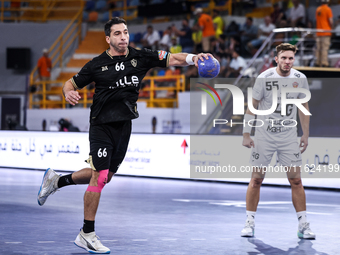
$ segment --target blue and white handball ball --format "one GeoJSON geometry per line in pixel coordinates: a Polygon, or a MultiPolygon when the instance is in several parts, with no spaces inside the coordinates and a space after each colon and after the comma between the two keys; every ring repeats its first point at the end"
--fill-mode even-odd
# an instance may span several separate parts
{"type": "Polygon", "coordinates": [[[205,78],[215,78],[219,73],[220,69],[220,65],[217,59],[213,58],[209,56],[209,59],[205,59],[204,57],[204,61],[198,60],[198,72],[200,77],[205,78]]]}

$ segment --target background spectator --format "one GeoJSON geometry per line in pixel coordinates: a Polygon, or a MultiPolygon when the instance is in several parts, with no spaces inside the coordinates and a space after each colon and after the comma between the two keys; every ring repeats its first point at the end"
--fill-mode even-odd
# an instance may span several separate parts
{"type": "Polygon", "coordinates": [[[264,63],[262,68],[259,73],[261,73],[272,67],[274,67],[273,61],[274,57],[274,52],[272,51],[271,50],[270,55],[265,55],[263,59],[263,61],[264,63]]]}
{"type": "Polygon", "coordinates": [[[182,52],[182,47],[179,43],[178,45],[177,38],[175,36],[171,38],[171,43],[170,52],[173,53],[178,53],[182,52]]]}
{"type": "Polygon", "coordinates": [[[231,37],[239,34],[240,27],[239,24],[237,24],[234,20],[232,21],[231,21],[229,25],[227,27],[225,31],[225,33],[227,37],[231,37]]]}
{"type": "MultiPolygon", "coordinates": [[[[42,50],[43,56],[40,58],[39,59],[37,65],[38,70],[38,74],[40,81],[49,81],[50,79],[51,74],[52,64],[51,60],[48,55],[49,55],[49,50],[45,48],[42,50]]],[[[49,90],[50,90],[50,83],[46,84],[46,89],[49,90]]]]}
{"type": "Polygon", "coordinates": [[[236,50],[235,49],[232,53],[232,59],[231,61],[227,72],[226,75],[227,78],[237,78],[241,73],[244,68],[246,68],[246,62],[244,58],[240,56],[240,52],[239,52],[236,50]]]}
{"type": "Polygon", "coordinates": [[[210,15],[203,13],[203,12],[202,8],[197,8],[194,13],[198,18],[198,24],[201,31],[202,29],[202,44],[203,52],[209,52],[211,51],[210,44],[210,39],[215,36],[215,31],[213,23],[212,18],[210,15]]]}
{"type": "Polygon", "coordinates": [[[242,56],[245,56],[247,53],[245,46],[252,40],[256,38],[257,38],[257,31],[258,31],[257,27],[253,25],[253,20],[250,16],[246,19],[246,23],[241,27],[240,35],[241,33],[241,52],[240,52],[242,56]]]}
{"type": "Polygon", "coordinates": [[[230,43],[228,46],[227,53],[230,54],[230,58],[232,53],[235,50],[239,52],[241,52],[241,40],[239,36],[236,35],[232,37],[231,36],[230,43]]]}
{"type": "Polygon", "coordinates": [[[171,37],[172,29],[173,28],[169,27],[165,30],[164,29],[163,35],[159,43],[159,49],[163,50],[168,51],[172,44],[171,43],[171,37]]]}
{"type": "Polygon", "coordinates": [[[281,8],[280,7],[278,3],[275,3],[273,6],[274,10],[271,14],[270,16],[271,18],[271,22],[276,26],[278,26],[279,25],[281,20],[284,19],[286,19],[286,16],[283,9],[281,8]]]}
{"type": "Polygon", "coordinates": [[[172,27],[172,31],[174,34],[175,35],[179,37],[179,42],[182,47],[182,51],[188,53],[192,53],[194,49],[194,42],[192,36],[192,31],[189,25],[188,18],[187,20],[186,18],[182,20],[182,27],[179,31],[175,26],[174,24],[172,27]]]}
{"type": "Polygon", "coordinates": [[[154,27],[150,25],[147,27],[147,31],[143,37],[143,38],[141,41],[143,45],[143,47],[155,50],[156,49],[158,48],[158,43],[160,39],[160,35],[159,35],[158,31],[157,31],[152,28],[154,27]]]}
{"type": "Polygon", "coordinates": [[[216,55],[219,51],[219,41],[215,38],[211,38],[210,41],[211,49],[210,53],[214,55],[216,55]]]}
{"type": "Polygon", "coordinates": [[[275,28],[275,25],[271,23],[271,19],[270,16],[266,16],[264,19],[264,23],[263,23],[259,25],[258,34],[258,38],[251,41],[247,45],[252,55],[254,55],[257,50],[263,43],[266,39],[272,32],[275,28]]]}
{"type": "Polygon", "coordinates": [[[197,22],[196,24],[193,25],[192,30],[192,37],[194,44],[194,48],[193,52],[195,53],[202,52],[202,31],[201,31],[199,26],[197,22]]]}
{"type": "MultiPolygon", "coordinates": [[[[317,32],[316,34],[317,38],[316,40],[317,44],[316,55],[316,61],[315,66],[329,67],[328,57],[328,53],[330,45],[331,33],[329,32],[317,32]]],[[[322,0],[322,5],[317,8],[316,11],[316,28],[318,29],[331,30],[333,26],[333,16],[332,11],[328,5],[329,0],[322,0]]]]}
{"type": "Polygon", "coordinates": [[[293,6],[290,10],[289,12],[289,16],[288,20],[291,27],[305,27],[305,9],[304,5],[299,2],[299,0],[292,0],[293,6]]]}
{"type": "Polygon", "coordinates": [[[213,21],[215,32],[215,36],[218,40],[220,36],[222,33],[223,35],[224,27],[224,22],[221,16],[220,17],[220,12],[216,9],[214,9],[213,12],[213,21]]]}

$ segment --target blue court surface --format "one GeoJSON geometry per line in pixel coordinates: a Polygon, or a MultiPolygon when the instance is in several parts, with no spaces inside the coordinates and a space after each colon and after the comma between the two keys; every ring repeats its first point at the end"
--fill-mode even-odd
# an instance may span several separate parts
{"type": "MultiPolygon", "coordinates": [[[[111,249],[111,254],[145,254],[149,255],[170,254],[228,254],[267,255],[280,254],[329,255],[340,254],[340,192],[316,190],[306,190],[308,217],[312,229],[316,234],[316,240],[300,240],[297,236],[297,218],[291,202],[290,188],[262,187],[260,204],[256,216],[255,238],[241,238],[240,233],[245,221],[245,203],[246,185],[206,182],[115,176],[103,190],[96,221],[96,232],[103,244],[111,249]]],[[[83,215],[83,196],[88,185],[81,185],[65,187],[48,198],[47,202],[42,207],[37,204],[36,198],[44,172],[12,169],[0,169],[0,254],[39,254],[43,255],[56,254],[89,254],[72,243],[82,227],[83,215]]]]}

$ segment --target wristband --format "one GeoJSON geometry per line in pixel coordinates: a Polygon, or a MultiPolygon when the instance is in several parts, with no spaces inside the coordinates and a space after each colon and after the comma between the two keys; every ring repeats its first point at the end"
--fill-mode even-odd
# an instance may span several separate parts
{"type": "Polygon", "coordinates": [[[250,135],[252,127],[248,124],[250,120],[253,120],[255,116],[249,114],[245,114],[244,117],[244,121],[243,134],[245,133],[249,133],[250,135]]]}
{"type": "Polygon", "coordinates": [[[193,60],[192,59],[194,56],[198,56],[193,54],[188,54],[186,57],[186,63],[189,65],[194,65],[195,64],[193,60]]]}

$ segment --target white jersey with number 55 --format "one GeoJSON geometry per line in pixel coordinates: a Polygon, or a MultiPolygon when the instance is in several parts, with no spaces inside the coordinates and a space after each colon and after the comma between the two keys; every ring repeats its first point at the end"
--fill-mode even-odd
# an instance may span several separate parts
{"type": "Polygon", "coordinates": [[[297,135],[296,119],[297,111],[297,107],[292,104],[286,104],[286,115],[282,115],[281,102],[281,92],[282,88],[286,88],[293,92],[286,93],[286,99],[291,99],[304,98],[306,94],[299,92],[294,92],[294,89],[301,88],[309,90],[309,88],[306,76],[302,73],[292,68],[289,76],[284,77],[279,75],[276,70],[276,66],[265,71],[258,76],[253,87],[252,97],[259,101],[258,110],[267,110],[271,108],[273,103],[273,89],[277,89],[277,104],[274,112],[268,115],[257,115],[257,119],[262,121],[257,121],[256,126],[259,126],[264,123],[262,127],[257,127],[255,132],[256,136],[281,141],[288,138],[296,139],[297,135]]]}

